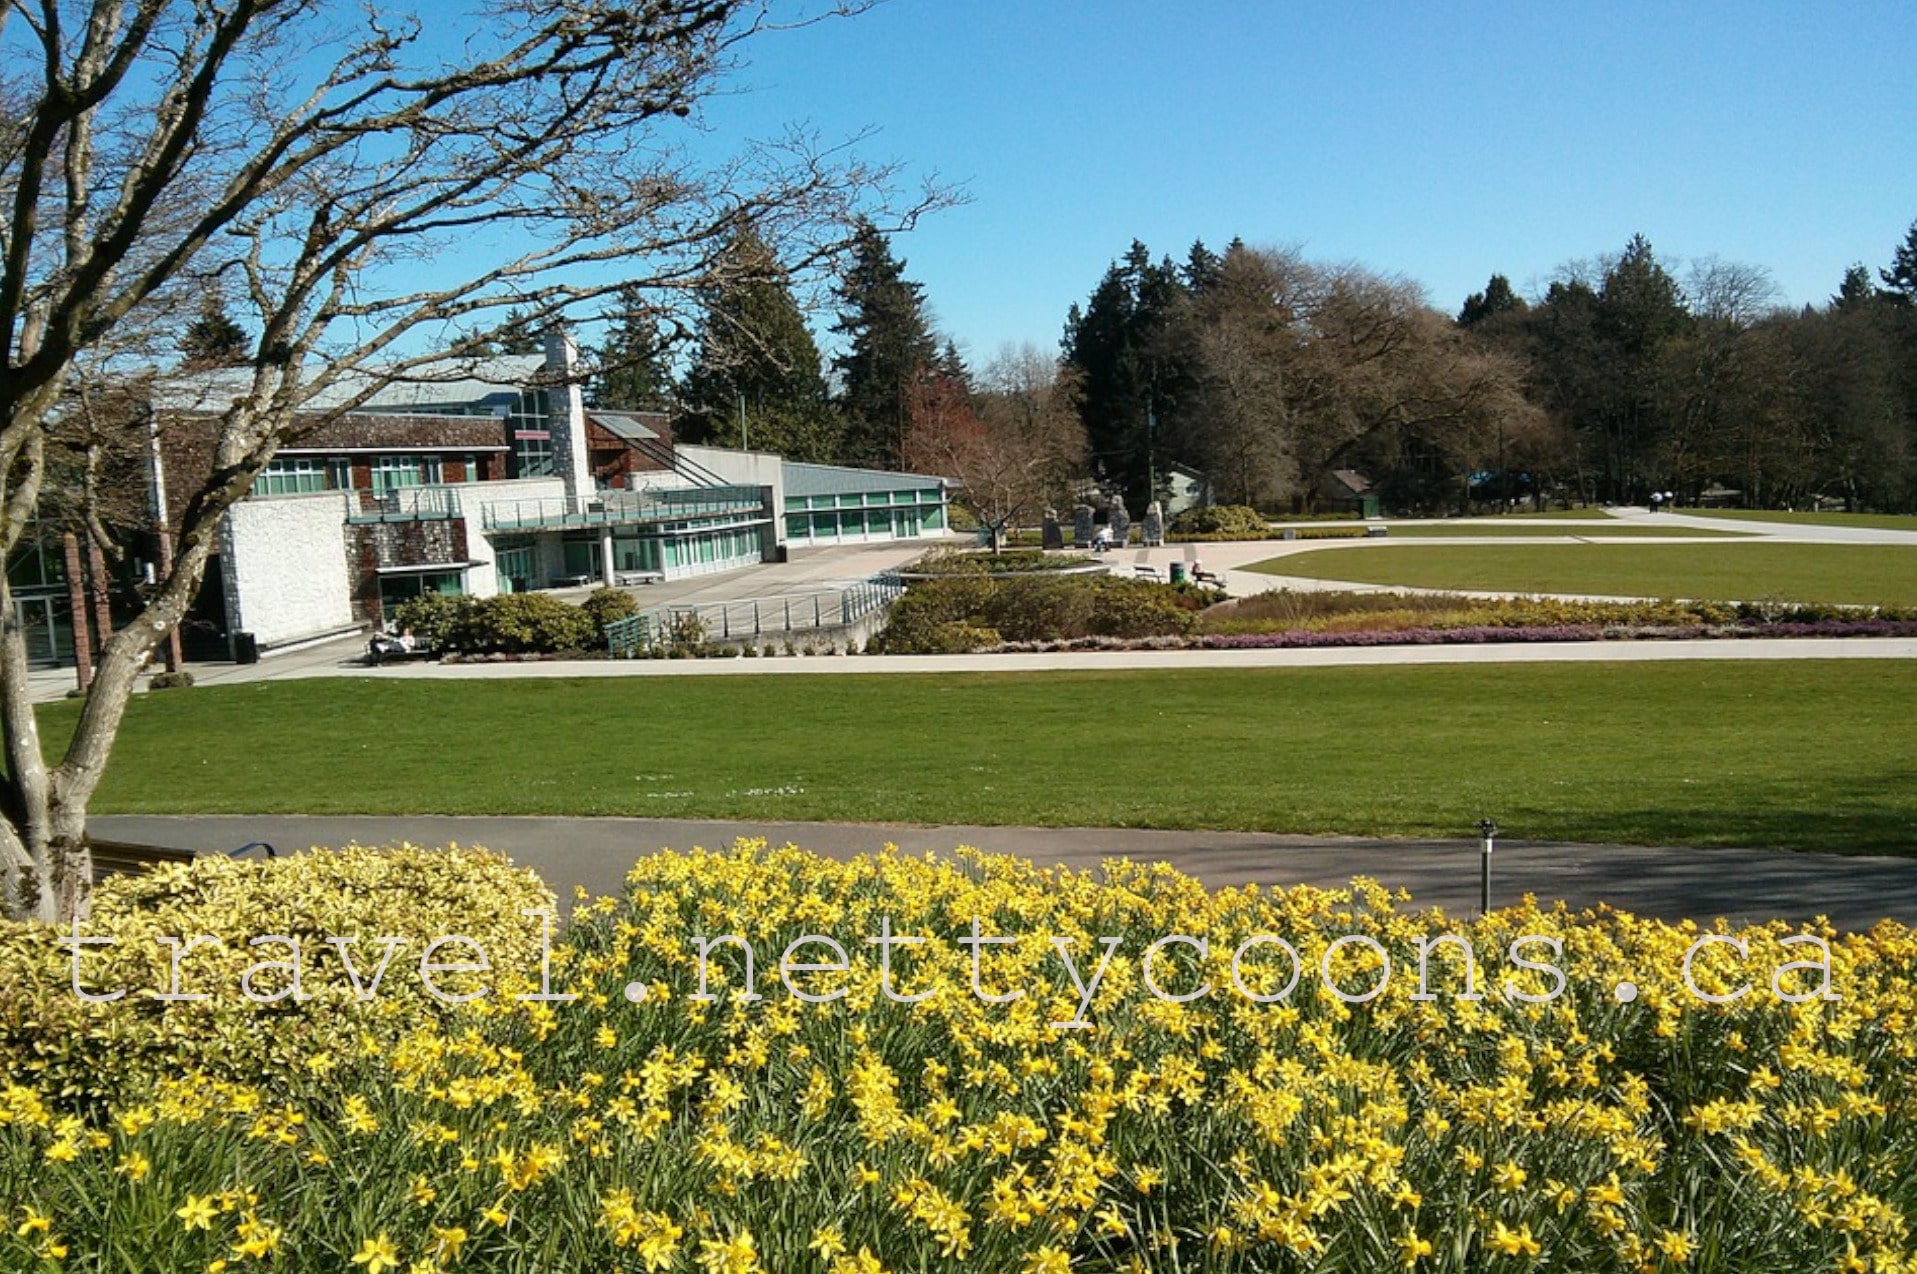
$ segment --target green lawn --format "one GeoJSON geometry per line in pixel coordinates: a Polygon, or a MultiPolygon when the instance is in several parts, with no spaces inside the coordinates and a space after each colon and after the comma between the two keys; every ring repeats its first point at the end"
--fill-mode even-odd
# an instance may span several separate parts
{"type": "Polygon", "coordinates": [[[1245,568],[1266,573],[1364,583],[1464,590],[1712,600],[1774,600],[1917,606],[1917,546],[1798,544],[1759,541],[1704,545],[1492,544],[1481,546],[1376,545],[1292,554],[1245,568]]]}
{"type": "MultiPolygon", "coordinates": [[[[1517,837],[1911,853],[1917,814],[1917,686],[1908,663],[1886,661],[1710,662],[1697,663],[1018,674],[660,678],[446,682],[328,679],[166,692],[136,698],[94,812],[636,815],[957,823],[1235,828],[1348,834],[1461,835],[1490,815],[1517,837]]],[[[50,738],[71,727],[72,704],[44,708],[50,738]]]]}
{"type": "Polygon", "coordinates": [[[1602,526],[1553,525],[1548,522],[1495,518],[1465,523],[1445,524],[1419,523],[1389,525],[1390,538],[1484,537],[1489,538],[1513,537],[1665,538],[1680,537],[1705,538],[1742,538],[1756,533],[1662,525],[1648,526],[1616,521],[1602,526]]]}
{"type": "Polygon", "coordinates": [[[1781,523],[1854,527],[1858,528],[1917,531],[1917,515],[1869,514],[1791,512],[1771,510],[1688,509],[1678,510],[1687,516],[1781,523]]]}

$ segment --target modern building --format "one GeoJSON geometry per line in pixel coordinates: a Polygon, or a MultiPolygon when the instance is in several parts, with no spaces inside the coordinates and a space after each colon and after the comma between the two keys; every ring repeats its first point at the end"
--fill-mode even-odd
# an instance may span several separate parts
{"type": "MultiPolygon", "coordinates": [[[[585,408],[569,338],[555,333],[544,355],[503,357],[443,378],[396,384],[281,449],[246,498],[225,517],[217,554],[184,632],[191,658],[238,657],[387,623],[398,604],[427,592],[485,596],[533,589],[638,584],[783,560],[792,546],[932,536],[944,532],[947,483],[940,478],[784,462],[778,455],[676,445],[665,415],[585,408]]],[[[169,473],[203,470],[215,438],[223,382],[215,373],[172,388],[156,410],[150,474],[157,506],[178,526],[186,483],[168,481],[169,473]]]]}

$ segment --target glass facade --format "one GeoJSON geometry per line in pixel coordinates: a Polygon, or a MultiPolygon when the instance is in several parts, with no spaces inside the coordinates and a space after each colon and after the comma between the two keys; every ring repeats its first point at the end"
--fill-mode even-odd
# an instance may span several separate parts
{"type": "Polygon", "coordinates": [[[788,540],[810,542],[884,538],[908,538],[945,528],[944,506],[940,490],[934,487],[872,491],[848,494],[787,497],[786,531],[788,540]]]}

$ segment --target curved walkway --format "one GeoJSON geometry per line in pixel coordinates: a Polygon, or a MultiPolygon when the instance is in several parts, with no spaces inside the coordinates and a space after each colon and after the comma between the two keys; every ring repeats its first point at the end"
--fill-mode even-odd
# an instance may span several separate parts
{"type": "MultiPolygon", "coordinates": [[[[1213,888],[1243,885],[1341,887],[1360,875],[1412,892],[1414,903],[1469,917],[1478,905],[1480,846],[1476,840],[1387,840],[1212,831],[689,821],[633,818],[216,816],[212,817],[106,816],[89,820],[92,834],[105,838],[218,853],[260,839],[284,851],[349,844],[477,845],[501,851],[536,871],[564,901],[577,885],[594,894],[617,894],[628,869],[641,855],[665,848],[724,847],[740,836],[761,837],[843,859],[894,844],[908,853],[948,852],[961,844],[1089,871],[1110,857],[1167,862],[1213,888]]],[[[1616,908],[1669,920],[1786,921],[1803,925],[1822,915],[1840,929],[1862,930],[1886,919],[1917,925],[1917,858],[1850,857],[1757,850],[1599,845],[1499,840],[1493,858],[1493,903],[1507,906],[1529,893],[1581,909],[1607,903],[1616,908]]]]}

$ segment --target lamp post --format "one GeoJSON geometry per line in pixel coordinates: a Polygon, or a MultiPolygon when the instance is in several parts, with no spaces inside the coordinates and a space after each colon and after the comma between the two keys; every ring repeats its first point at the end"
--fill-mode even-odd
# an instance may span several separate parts
{"type": "Polygon", "coordinates": [[[1491,865],[1495,839],[1499,830],[1497,824],[1492,820],[1483,818],[1478,825],[1481,836],[1481,899],[1480,916],[1487,915],[1491,907],[1491,865]]]}

